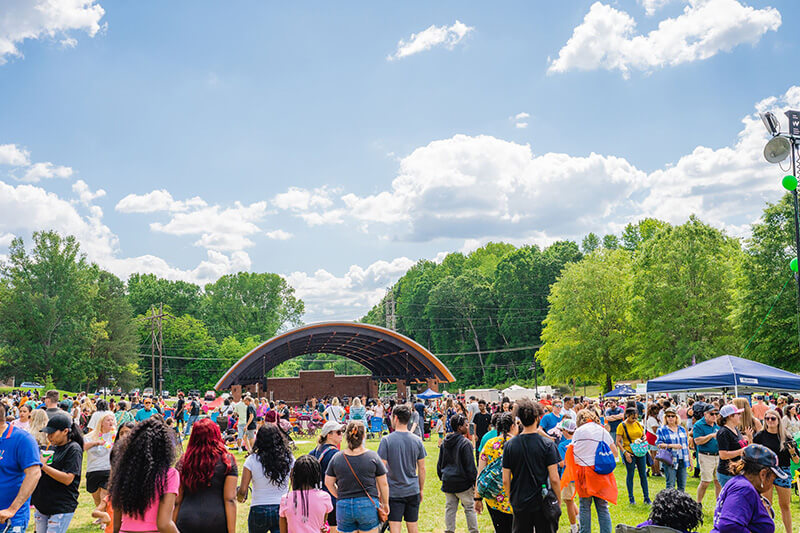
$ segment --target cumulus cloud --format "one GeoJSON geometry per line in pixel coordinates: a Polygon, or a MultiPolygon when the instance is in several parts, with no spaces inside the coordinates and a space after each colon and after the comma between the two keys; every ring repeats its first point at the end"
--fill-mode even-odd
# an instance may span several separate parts
{"type": "Polygon", "coordinates": [[[305,211],[314,208],[325,208],[332,205],[331,195],[332,191],[325,187],[309,190],[298,187],[290,187],[287,192],[278,194],[272,199],[272,204],[281,209],[297,211],[305,211]]]}
{"type": "Polygon", "coordinates": [[[73,47],[77,42],[74,37],[68,36],[68,32],[81,31],[93,38],[102,28],[100,21],[104,15],[104,10],[96,0],[4,0],[0,14],[0,65],[6,63],[9,56],[23,56],[18,45],[27,39],[55,38],[60,37],[62,46],[73,47]]]}
{"type": "Polygon", "coordinates": [[[195,197],[182,201],[175,200],[169,192],[161,188],[142,195],[134,194],[130,194],[121,199],[114,208],[119,212],[126,213],[151,213],[163,211],[172,212],[183,212],[193,208],[206,207],[207,203],[199,197],[195,197]]]}
{"type": "Polygon", "coordinates": [[[515,127],[518,129],[524,129],[528,127],[528,123],[526,119],[530,118],[530,114],[526,112],[521,112],[509,118],[511,121],[515,123],[515,127]]]}
{"type": "Polygon", "coordinates": [[[78,180],[73,184],[72,189],[78,196],[80,203],[88,206],[96,199],[106,195],[106,191],[102,189],[98,189],[97,191],[91,191],[91,190],[87,183],[82,180],[78,180]]]}
{"type": "Polygon", "coordinates": [[[26,166],[30,164],[30,156],[29,152],[20,148],[14,144],[2,144],[0,147],[0,164],[14,166],[26,166]]]}
{"type": "Polygon", "coordinates": [[[56,166],[49,162],[39,162],[31,165],[26,169],[24,175],[19,181],[30,183],[36,183],[43,179],[59,178],[66,179],[72,177],[73,171],[70,167],[60,166],[56,166]]]}
{"type": "Polygon", "coordinates": [[[676,0],[640,0],[640,2],[645,9],[646,15],[650,16],[654,15],[656,11],[668,4],[676,0]]]}
{"type": "Polygon", "coordinates": [[[426,29],[418,33],[414,33],[406,40],[401,39],[398,43],[395,53],[388,56],[387,60],[391,61],[404,58],[430,49],[437,46],[444,46],[448,49],[451,50],[465,38],[470,32],[474,31],[474,27],[467,26],[457,19],[454,24],[448,27],[447,25],[439,26],[432,25],[426,29]]]}
{"type": "MultiPolygon", "coordinates": [[[[575,28],[572,36],[550,64],[548,73],[560,73],[572,70],[618,70],[627,78],[631,70],[651,71],[658,68],[707,59],[721,52],[728,52],[740,44],[756,44],[767,31],[777,31],[781,24],[781,16],[777,9],[769,7],[758,9],[744,5],[737,0],[690,0],[680,16],[662,20],[656,29],[645,35],[636,34],[636,22],[628,13],[599,2],[594,3],[580,25],[575,28]]],[[[647,2],[646,7],[656,7],[660,2],[647,2]]]]}
{"type": "Polygon", "coordinates": [[[414,263],[411,259],[400,257],[391,261],[379,260],[364,268],[354,264],[342,276],[337,276],[324,269],[318,270],[311,274],[299,271],[293,272],[284,276],[289,284],[295,288],[297,296],[303,299],[307,309],[306,320],[312,322],[324,320],[341,319],[351,320],[361,316],[380,300],[386,292],[386,288],[398,280],[414,263]]]}
{"type": "Polygon", "coordinates": [[[294,236],[290,233],[280,229],[277,229],[272,231],[266,232],[265,235],[269,238],[273,240],[289,240],[294,236]]]}

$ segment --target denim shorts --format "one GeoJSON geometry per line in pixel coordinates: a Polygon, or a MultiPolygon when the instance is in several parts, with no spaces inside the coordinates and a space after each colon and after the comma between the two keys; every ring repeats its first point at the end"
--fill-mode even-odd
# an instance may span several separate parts
{"type": "Polygon", "coordinates": [[[787,479],[781,479],[776,476],[774,480],[774,485],[778,487],[787,488],[791,489],[792,481],[791,472],[789,467],[778,467],[787,475],[787,479]]]}
{"type": "Polygon", "coordinates": [[[279,505],[258,505],[256,506],[251,506],[248,517],[248,527],[249,533],[280,533],[279,505]]]}
{"type": "Polygon", "coordinates": [[[369,498],[364,497],[339,499],[336,504],[336,510],[338,531],[342,533],[351,533],[355,531],[369,531],[378,527],[380,524],[378,517],[376,504],[372,503],[369,498]]]}

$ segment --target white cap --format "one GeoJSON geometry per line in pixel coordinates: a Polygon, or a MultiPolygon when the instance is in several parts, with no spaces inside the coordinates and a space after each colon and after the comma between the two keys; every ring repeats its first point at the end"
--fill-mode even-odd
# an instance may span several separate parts
{"type": "Polygon", "coordinates": [[[346,426],[342,424],[338,423],[334,421],[327,421],[323,426],[321,430],[321,436],[324,437],[330,432],[340,430],[340,431],[344,430],[346,426]]]}

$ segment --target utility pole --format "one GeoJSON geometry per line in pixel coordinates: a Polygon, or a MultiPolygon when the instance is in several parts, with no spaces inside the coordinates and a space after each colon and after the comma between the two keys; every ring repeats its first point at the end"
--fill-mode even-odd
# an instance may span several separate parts
{"type": "Polygon", "coordinates": [[[396,331],[396,303],[394,295],[393,288],[389,288],[387,291],[387,298],[385,301],[385,317],[386,327],[391,330],[396,331]]]}
{"type": "Polygon", "coordinates": [[[176,318],[171,315],[163,311],[163,302],[159,304],[158,314],[156,314],[155,305],[151,306],[151,314],[143,319],[150,321],[151,337],[151,386],[154,392],[158,391],[158,397],[162,398],[163,386],[163,318],[176,318]],[[156,379],[156,366],[155,361],[156,351],[158,351],[158,379],[156,379]],[[158,387],[155,386],[158,381],[158,387]]]}

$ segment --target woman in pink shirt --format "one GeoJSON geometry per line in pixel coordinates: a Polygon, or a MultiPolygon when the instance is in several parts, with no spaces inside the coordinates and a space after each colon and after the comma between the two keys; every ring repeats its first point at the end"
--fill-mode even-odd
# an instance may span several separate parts
{"type": "Polygon", "coordinates": [[[169,428],[160,419],[153,417],[139,423],[122,442],[121,447],[115,454],[112,466],[110,497],[114,514],[113,533],[128,533],[139,532],[178,533],[173,518],[174,507],[180,484],[179,473],[173,466],[175,451],[169,428]]]}
{"type": "Polygon", "coordinates": [[[328,493],[318,488],[321,482],[322,474],[320,463],[314,456],[304,455],[297,459],[290,474],[292,490],[287,494],[282,496],[279,511],[281,533],[318,533],[325,530],[327,514],[333,510],[331,498],[328,493]]]}

